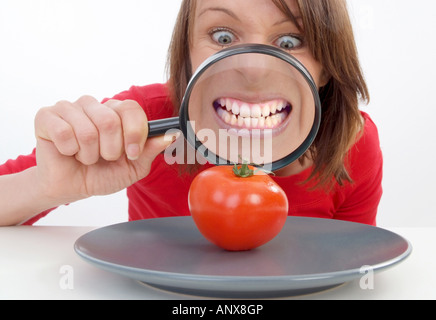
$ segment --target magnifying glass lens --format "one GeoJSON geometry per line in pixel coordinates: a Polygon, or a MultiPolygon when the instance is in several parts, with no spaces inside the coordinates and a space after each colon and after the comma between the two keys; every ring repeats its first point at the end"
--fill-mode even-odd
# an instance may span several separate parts
{"type": "Polygon", "coordinates": [[[231,49],[211,58],[199,69],[190,84],[182,108],[185,115],[187,140],[210,162],[218,165],[224,164],[248,162],[270,170],[276,170],[299,158],[311,144],[318,130],[320,107],[315,84],[307,71],[296,59],[273,47],[254,46],[231,49]]]}

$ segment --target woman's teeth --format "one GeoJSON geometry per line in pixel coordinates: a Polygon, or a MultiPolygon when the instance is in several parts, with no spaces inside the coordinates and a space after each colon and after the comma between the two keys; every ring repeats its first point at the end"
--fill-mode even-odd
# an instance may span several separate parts
{"type": "Polygon", "coordinates": [[[231,126],[252,129],[272,129],[278,127],[288,116],[291,110],[290,104],[284,100],[279,99],[270,101],[265,103],[255,104],[251,104],[237,100],[228,98],[223,98],[217,100],[214,104],[218,115],[223,121],[231,126]]]}

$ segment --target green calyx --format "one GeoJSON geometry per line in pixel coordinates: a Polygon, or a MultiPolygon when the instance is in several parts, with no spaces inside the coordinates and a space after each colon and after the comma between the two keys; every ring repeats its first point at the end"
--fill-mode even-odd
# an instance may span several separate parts
{"type": "Polygon", "coordinates": [[[249,163],[244,162],[239,169],[237,164],[234,165],[233,170],[234,174],[239,177],[243,178],[247,178],[253,176],[255,173],[255,171],[251,169],[250,168],[248,164],[249,163]]]}
{"type": "MultiPolygon", "coordinates": [[[[269,175],[274,175],[274,173],[270,171],[266,170],[262,168],[257,168],[254,170],[249,167],[250,164],[247,161],[243,160],[241,156],[238,157],[241,159],[242,163],[241,167],[239,168],[237,164],[234,165],[233,170],[234,173],[237,177],[246,178],[254,176],[256,172],[261,171],[269,175]]],[[[255,164],[251,164],[252,168],[257,166],[255,164]]]]}

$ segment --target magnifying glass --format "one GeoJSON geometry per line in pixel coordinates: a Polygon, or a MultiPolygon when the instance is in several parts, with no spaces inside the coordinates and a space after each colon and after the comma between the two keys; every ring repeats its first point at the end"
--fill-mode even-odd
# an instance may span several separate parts
{"type": "Polygon", "coordinates": [[[246,162],[269,171],[276,171],[290,164],[302,156],[312,144],[319,130],[321,118],[321,104],[316,84],[307,69],[295,58],[284,51],[275,47],[257,44],[251,44],[229,47],[208,58],[195,72],[188,85],[181,105],[179,117],[149,122],[149,136],[163,135],[170,129],[180,129],[188,142],[198,154],[209,162],[216,165],[227,165],[246,162]]]}

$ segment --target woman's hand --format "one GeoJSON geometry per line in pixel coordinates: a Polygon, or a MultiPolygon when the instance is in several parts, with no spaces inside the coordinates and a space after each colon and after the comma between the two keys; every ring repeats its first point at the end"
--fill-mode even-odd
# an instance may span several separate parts
{"type": "Polygon", "coordinates": [[[50,199],[57,205],[68,203],[95,195],[104,195],[117,192],[133,184],[148,175],[152,162],[158,154],[170,145],[172,141],[159,137],[147,139],[148,131],[147,118],[141,106],[135,101],[121,101],[111,100],[103,104],[91,97],[85,96],[73,103],[62,101],[51,107],[41,109],[35,117],[35,130],[37,141],[37,179],[41,194],[50,199]]]}

